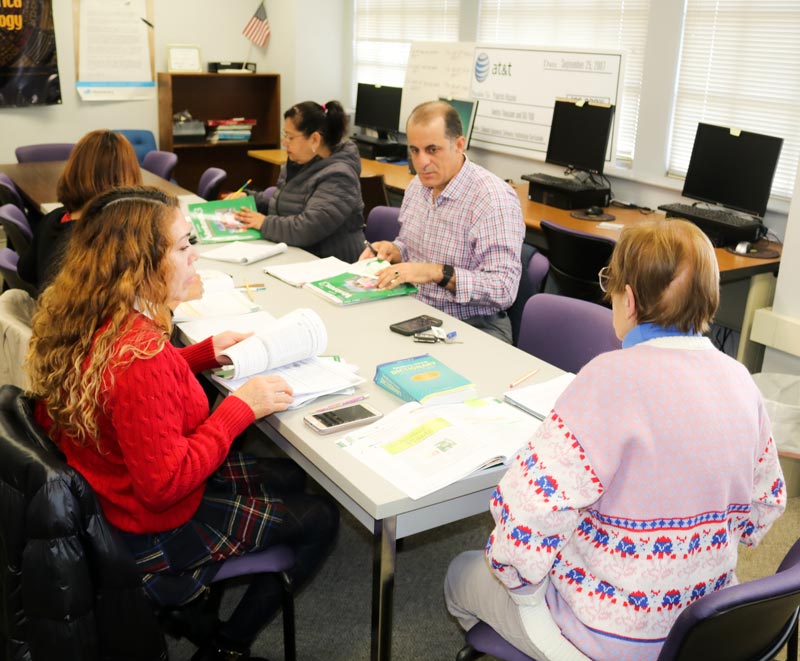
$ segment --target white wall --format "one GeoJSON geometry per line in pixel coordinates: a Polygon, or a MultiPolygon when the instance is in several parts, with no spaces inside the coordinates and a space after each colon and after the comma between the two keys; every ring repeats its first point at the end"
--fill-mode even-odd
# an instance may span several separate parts
{"type": "MultiPolygon", "coordinates": [[[[343,44],[342,33],[351,34],[352,11],[347,0],[267,0],[266,5],[273,33],[263,49],[255,46],[240,33],[258,4],[253,0],[232,0],[224,4],[211,0],[154,0],[155,71],[166,71],[166,44],[195,44],[200,47],[204,68],[207,61],[254,61],[259,73],[279,73],[281,77],[281,102],[283,109],[298,101],[308,99],[323,101],[344,96],[348,87],[342,85],[342,71],[348,68],[343,61],[352,39],[343,44]]],[[[76,71],[74,56],[75,42],[73,34],[72,0],[53,0],[54,17],[63,103],[56,106],[0,109],[3,129],[0,133],[0,162],[15,162],[14,149],[17,145],[44,142],[74,142],[88,131],[100,128],[148,129],[158,136],[157,100],[129,102],[89,103],[80,101],[75,90],[76,71]]]]}

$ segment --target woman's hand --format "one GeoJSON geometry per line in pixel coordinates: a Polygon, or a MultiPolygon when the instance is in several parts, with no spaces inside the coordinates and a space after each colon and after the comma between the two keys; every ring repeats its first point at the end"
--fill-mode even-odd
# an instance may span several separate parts
{"type": "Polygon", "coordinates": [[[232,394],[241,399],[253,410],[256,420],[278,411],[286,410],[293,400],[293,390],[285,380],[276,376],[254,376],[232,394]]]}
{"type": "Polygon", "coordinates": [[[243,208],[237,211],[234,211],[233,216],[243,225],[249,228],[260,230],[262,224],[266,217],[265,215],[249,209],[243,208]]]}
{"type": "Polygon", "coordinates": [[[254,332],[243,333],[232,331],[225,331],[213,337],[212,341],[215,357],[219,365],[231,365],[231,360],[226,356],[220,356],[220,353],[243,340],[252,336],[254,332]]]}

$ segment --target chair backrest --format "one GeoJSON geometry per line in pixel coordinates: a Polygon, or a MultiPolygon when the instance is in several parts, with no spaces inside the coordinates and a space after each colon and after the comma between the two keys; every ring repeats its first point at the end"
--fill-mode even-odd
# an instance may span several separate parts
{"type": "Polygon", "coordinates": [[[35,303],[29,292],[16,288],[7,290],[0,295],[0,337],[4,338],[0,346],[0,384],[10,384],[23,388],[27,387],[27,377],[24,367],[25,360],[32,332],[31,324],[35,303]]]}
{"type": "Polygon", "coordinates": [[[264,201],[267,202],[272,198],[274,194],[277,190],[277,186],[270,186],[263,191],[264,201]]]}
{"type": "Polygon", "coordinates": [[[17,188],[12,179],[5,173],[0,172],[0,186],[4,187],[3,193],[3,197],[0,198],[0,203],[10,203],[14,204],[22,210],[24,210],[24,204],[17,188]]]}
{"type": "Polygon", "coordinates": [[[14,204],[6,204],[0,207],[0,225],[2,225],[8,240],[8,246],[12,248],[18,254],[22,254],[27,250],[32,238],[32,231],[27,218],[22,210],[14,204]]]}
{"type": "Polygon", "coordinates": [[[177,155],[171,152],[154,150],[147,153],[143,158],[142,167],[147,170],[166,180],[170,180],[178,161],[177,155]]]}
{"type": "Polygon", "coordinates": [[[603,303],[603,294],[597,281],[597,272],[607,264],[615,245],[615,241],[558,225],[544,219],[540,224],[547,244],[547,256],[550,262],[550,276],[548,280],[548,292],[552,281],[554,292],[599,303],[603,303]]]}
{"type": "Polygon", "coordinates": [[[18,273],[18,267],[19,255],[12,249],[5,247],[0,249],[0,274],[5,285],[10,288],[23,289],[34,297],[36,294],[36,288],[22,279],[18,273]]]}
{"type": "Polygon", "coordinates": [[[566,371],[576,373],[595,356],[605,352],[621,348],[621,342],[616,336],[613,325],[613,313],[609,308],[580,299],[544,293],[531,296],[524,308],[517,347],[566,371]]]}
{"type": "Polygon", "coordinates": [[[143,159],[147,153],[158,149],[154,135],[152,131],[146,130],[130,129],[132,130],[116,130],[115,132],[125,136],[133,146],[137,156],[140,165],[143,165],[143,159]]]}
{"type": "Polygon", "coordinates": [[[371,242],[384,240],[389,241],[393,241],[399,233],[400,228],[399,217],[400,209],[396,207],[392,207],[384,205],[374,206],[367,217],[365,232],[367,240],[371,242]]]}
{"type": "Polygon", "coordinates": [[[114,529],[107,523],[97,499],[83,477],[68,465],[33,417],[33,404],[13,385],[0,386],[0,484],[4,505],[0,514],[0,535],[3,559],[0,568],[6,601],[0,625],[0,648],[10,651],[11,658],[55,658],[67,660],[127,658],[166,659],[165,641],[151,604],[147,601],[133,555],[114,529]]]}
{"type": "Polygon", "coordinates": [[[517,345],[523,310],[526,303],[531,296],[541,292],[549,267],[549,260],[534,247],[523,242],[521,252],[522,271],[517,295],[513,303],[507,312],[512,326],[512,336],[514,345],[517,345]]]}
{"type": "Polygon", "coordinates": [[[800,604],[800,539],[789,551],[774,575],[714,591],[694,602],[683,610],[674,623],[658,657],[658,661],[688,661],[696,659],[756,660],[773,658],[784,645],[789,641],[788,659],[797,659],[797,623],[800,604]]]}
{"type": "Polygon", "coordinates": [[[384,175],[375,175],[360,178],[360,184],[363,202],[364,202],[363,216],[366,220],[374,207],[379,206],[388,206],[389,202],[384,182],[384,175]]]}
{"type": "Polygon", "coordinates": [[[216,200],[219,196],[220,187],[227,177],[227,172],[223,169],[215,167],[210,167],[205,170],[201,176],[198,184],[197,195],[204,199],[209,201],[216,200]]]}
{"type": "Polygon", "coordinates": [[[18,163],[36,162],[45,161],[64,161],[68,159],[75,145],[74,143],[43,143],[17,147],[15,153],[18,163]]]}

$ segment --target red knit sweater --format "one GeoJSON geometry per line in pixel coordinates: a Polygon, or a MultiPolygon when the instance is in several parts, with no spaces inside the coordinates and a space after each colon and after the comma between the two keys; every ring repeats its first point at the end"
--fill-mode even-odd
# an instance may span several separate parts
{"type": "MultiPolygon", "coordinates": [[[[255,420],[252,409],[238,397],[228,396],[210,416],[206,396],[193,373],[217,366],[211,338],[204,341],[183,349],[166,344],[159,353],[148,359],[137,359],[125,367],[108,370],[106,382],[111,384],[105,394],[106,408],[98,417],[101,453],[92,442],[84,446],[76,445],[63,431],[52,438],[66,455],[68,462],[84,476],[96,492],[108,520],[119,529],[135,533],[158,532],[178,527],[191,518],[200,503],[207,479],[222,463],[234,438],[255,420]]],[[[145,316],[137,314],[133,328],[118,340],[117,347],[133,344],[141,348],[157,340],[162,332],[145,316]]],[[[51,422],[43,403],[39,401],[36,411],[37,420],[49,431],[51,422]]]]}

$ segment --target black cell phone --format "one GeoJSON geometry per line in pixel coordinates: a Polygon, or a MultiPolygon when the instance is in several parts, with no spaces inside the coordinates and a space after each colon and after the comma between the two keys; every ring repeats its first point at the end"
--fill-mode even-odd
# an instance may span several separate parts
{"type": "Polygon", "coordinates": [[[442,320],[428,315],[422,315],[400,322],[395,323],[390,325],[389,329],[404,336],[410,336],[423,331],[428,330],[433,326],[442,326],[442,320]]]}

